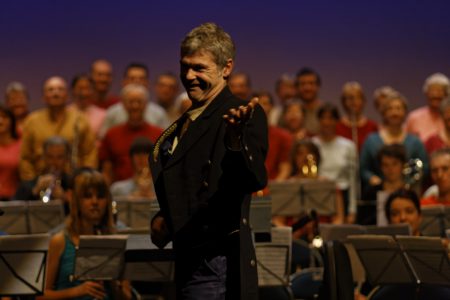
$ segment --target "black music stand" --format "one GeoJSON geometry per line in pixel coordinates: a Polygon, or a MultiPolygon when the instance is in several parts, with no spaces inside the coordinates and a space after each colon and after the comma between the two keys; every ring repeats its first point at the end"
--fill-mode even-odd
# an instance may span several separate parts
{"type": "Polygon", "coordinates": [[[25,234],[29,233],[29,228],[27,220],[27,206],[25,201],[0,201],[0,208],[5,212],[0,218],[0,230],[5,232],[9,234],[25,234]]]}
{"type": "Polygon", "coordinates": [[[450,228],[450,208],[443,205],[431,205],[429,206],[424,206],[421,208],[422,216],[422,222],[420,227],[420,231],[422,235],[429,236],[436,236],[445,237],[445,230],[450,228]]]}
{"type": "Polygon", "coordinates": [[[120,198],[115,199],[117,207],[118,212],[119,220],[125,223],[129,227],[135,229],[149,228],[150,224],[150,221],[159,210],[159,206],[158,202],[154,199],[138,199],[120,198]]]}
{"type": "Polygon", "coordinates": [[[270,196],[253,196],[250,203],[250,207],[249,220],[251,229],[255,236],[255,242],[270,242],[271,223],[272,211],[271,213],[272,208],[270,196]]]}
{"type": "Polygon", "coordinates": [[[328,216],[334,215],[336,211],[335,202],[336,204],[336,187],[335,182],[327,180],[307,179],[301,179],[301,180],[278,182],[273,182],[269,183],[269,188],[272,200],[272,215],[287,216],[297,216],[308,211],[315,210],[319,215],[328,216]]]}
{"type": "Polygon", "coordinates": [[[123,274],[123,278],[128,280],[135,281],[168,282],[172,282],[174,279],[174,254],[172,248],[172,244],[170,243],[163,249],[157,248],[151,241],[149,234],[131,234],[128,239],[125,255],[125,269],[123,274]]]}
{"type": "Polygon", "coordinates": [[[63,223],[65,218],[64,211],[64,207],[62,201],[58,200],[53,200],[47,203],[43,203],[42,201],[27,201],[27,218],[29,229],[28,233],[32,234],[41,233],[46,233],[57,227],[59,225],[63,223]]]}
{"type": "Polygon", "coordinates": [[[2,236],[0,238],[0,296],[29,296],[42,295],[45,287],[46,262],[49,239],[49,234],[40,234],[38,235],[24,235],[2,236]]]}
{"type": "Polygon", "coordinates": [[[403,284],[413,285],[417,287],[417,293],[419,293],[421,285],[425,284],[430,285],[439,285],[450,286],[450,265],[448,256],[439,238],[425,237],[414,237],[398,236],[394,238],[391,236],[358,235],[347,237],[354,246],[365,268],[369,282],[374,286],[382,285],[403,284]]]}
{"type": "Polygon", "coordinates": [[[76,249],[75,264],[73,280],[79,280],[83,281],[88,280],[117,280],[121,278],[124,265],[124,254],[126,247],[128,235],[82,235],[80,238],[79,247],[76,249]]]}

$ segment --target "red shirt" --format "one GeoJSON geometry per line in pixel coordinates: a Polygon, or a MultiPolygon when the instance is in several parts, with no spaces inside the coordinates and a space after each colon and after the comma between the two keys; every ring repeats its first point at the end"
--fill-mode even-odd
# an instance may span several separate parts
{"type": "Polygon", "coordinates": [[[107,109],[111,106],[119,102],[121,100],[116,96],[112,95],[108,95],[103,101],[99,102],[94,102],[93,104],[98,107],[106,110],[107,109]]]}
{"type": "MultiPolygon", "coordinates": [[[[363,144],[368,135],[374,132],[378,131],[378,127],[377,123],[371,120],[367,119],[367,120],[364,125],[360,126],[357,127],[358,151],[360,152],[363,144]]],[[[352,140],[352,128],[348,124],[343,122],[344,121],[339,121],[336,126],[336,134],[345,138],[352,140]]]]}
{"type": "Polygon", "coordinates": [[[279,170],[279,165],[284,162],[288,162],[289,163],[292,144],[292,136],[288,131],[278,127],[274,126],[269,126],[268,131],[268,137],[269,147],[266,159],[265,164],[269,179],[273,179],[277,177],[279,170]]]}
{"type": "Polygon", "coordinates": [[[0,198],[9,198],[15,194],[18,185],[19,179],[19,170],[18,170],[20,155],[21,140],[15,140],[10,145],[0,146],[0,198]]]}
{"type": "Polygon", "coordinates": [[[439,134],[435,134],[435,135],[430,136],[426,141],[424,145],[428,154],[429,155],[435,151],[443,148],[448,147],[446,143],[441,137],[439,134]]]}
{"type": "Polygon", "coordinates": [[[132,177],[133,173],[131,161],[129,155],[129,150],[134,139],[141,136],[148,137],[153,144],[154,144],[163,131],[161,128],[145,123],[141,126],[137,128],[132,128],[126,123],[110,128],[107,132],[100,145],[99,156],[100,161],[108,161],[112,162],[113,168],[113,177],[114,181],[123,180],[132,177]]]}
{"type": "Polygon", "coordinates": [[[434,195],[421,199],[421,206],[434,205],[442,204],[442,205],[446,206],[450,206],[450,202],[448,201],[444,202],[439,200],[435,195],[434,195]]]}

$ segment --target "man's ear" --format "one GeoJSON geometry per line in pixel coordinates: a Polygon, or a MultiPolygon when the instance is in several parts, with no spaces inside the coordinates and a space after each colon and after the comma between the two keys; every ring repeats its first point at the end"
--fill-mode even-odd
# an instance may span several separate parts
{"type": "Polygon", "coordinates": [[[223,68],[223,76],[224,78],[228,78],[230,75],[234,66],[234,62],[231,58],[227,60],[226,64],[223,68]]]}

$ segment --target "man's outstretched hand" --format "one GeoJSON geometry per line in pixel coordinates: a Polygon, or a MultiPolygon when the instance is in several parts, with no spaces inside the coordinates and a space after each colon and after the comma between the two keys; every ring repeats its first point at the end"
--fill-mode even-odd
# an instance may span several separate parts
{"type": "Polygon", "coordinates": [[[227,124],[227,133],[229,137],[229,147],[234,150],[240,149],[240,140],[242,135],[243,129],[246,124],[251,118],[255,107],[259,101],[257,97],[251,99],[247,105],[243,106],[239,106],[237,109],[233,108],[228,111],[228,114],[223,115],[224,120],[227,124]]]}

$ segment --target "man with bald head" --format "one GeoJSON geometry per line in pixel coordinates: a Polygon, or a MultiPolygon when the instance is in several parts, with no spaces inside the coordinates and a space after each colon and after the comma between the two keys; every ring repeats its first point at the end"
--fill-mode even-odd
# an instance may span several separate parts
{"type": "Polygon", "coordinates": [[[23,129],[20,168],[20,175],[22,180],[31,180],[43,171],[44,165],[42,154],[43,145],[44,141],[53,136],[60,136],[66,139],[69,143],[71,147],[71,156],[70,163],[67,167],[68,170],[78,167],[96,167],[97,163],[97,153],[95,145],[95,135],[91,130],[88,121],[81,113],[67,109],[68,90],[66,81],[63,78],[55,76],[48,79],[44,82],[43,89],[43,97],[46,107],[31,113],[26,120],[23,129]]]}
{"type": "Polygon", "coordinates": [[[95,92],[96,96],[93,104],[101,108],[106,109],[114,104],[119,102],[119,98],[110,94],[110,90],[112,82],[113,76],[113,72],[111,63],[103,59],[99,59],[94,61],[91,66],[90,75],[94,83],[95,92]]]}
{"type": "Polygon", "coordinates": [[[145,120],[145,111],[148,104],[149,97],[149,93],[147,89],[144,85],[137,83],[130,83],[123,88],[121,92],[122,103],[128,119],[125,123],[114,126],[107,131],[101,143],[99,154],[100,163],[103,173],[110,182],[114,182],[120,180],[129,179],[133,174],[132,166],[129,154],[129,150],[134,139],[138,137],[147,137],[153,144],[163,131],[159,128],[150,124],[145,120]]]}

